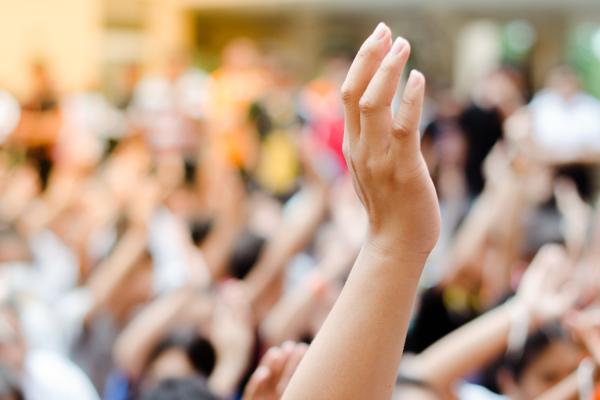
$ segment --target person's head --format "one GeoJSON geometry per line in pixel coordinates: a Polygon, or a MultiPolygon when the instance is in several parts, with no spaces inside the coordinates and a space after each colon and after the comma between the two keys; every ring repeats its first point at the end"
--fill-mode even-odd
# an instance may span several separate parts
{"type": "Polygon", "coordinates": [[[510,115],[523,105],[525,96],[525,81],[522,72],[515,68],[508,66],[503,66],[491,72],[483,81],[480,86],[480,100],[484,107],[495,107],[506,117],[510,115]]]}
{"type": "Polygon", "coordinates": [[[258,47],[253,41],[247,38],[239,38],[230,42],[223,51],[222,56],[222,64],[227,68],[239,70],[242,70],[256,67],[259,62],[260,54],[258,47]]]}
{"type": "Polygon", "coordinates": [[[208,236],[211,233],[214,223],[213,219],[205,217],[203,218],[200,217],[191,219],[189,222],[190,235],[193,242],[196,246],[200,246],[208,236]]]}
{"type": "Polygon", "coordinates": [[[536,332],[528,339],[520,355],[507,356],[498,373],[498,383],[501,391],[512,399],[519,400],[527,400],[534,399],[564,379],[575,370],[580,360],[580,352],[558,325],[551,325],[536,332]]]}
{"type": "Polygon", "coordinates": [[[265,242],[264,238],[252,232],[247,230],[240,235],[231,252],[229,263],[229,271],[232,276],[238,279],[243,279],[252,269],[258,260],[262,252],[265,242]]]}
{"type": "Polygon", "coordinates": [[[547,86],[559,94],[565,99],[569,99],[579,92],[581,89],[581,83],[579,78],[573,69],[565,65],[563,65],[556,68],[549,73],[547,86]]]}
{"type": "Polygon", "coordinates": [[[188,52],[184,50],[178,50],[173,52],[169,55],[168,60],[166,67],[166,75],[169,80],[173,82],[177,80],[190,66],[190,58],[188,52]]]}
{"type": "Polygon", "coordinates": [[[140,399],[143,400],[218,400],[218,397],[211,392],[205,380],[197,377],[189,378],[174,378],[162,380],[154,386],[142,392],[140,399]]]}
{"type": "Polygon", "coordinates": [[[31,65],[30,71],[32,80],[35,85],[36,90],[43,90],[41,91],[49,90],[52,86],[51,78],[48,66],[43,60],[35,60],[31,65]]]}
{"type": "Polygon", "coordinates": [[[142,384],[145,388],[151,386],[166,379],[181,379],[199,376],[204,377],[208,377],[214,368],[216,360],[216,354],[212,345],[195,331],[191,330],[179,330],[173,332],[162,339],[151,351],[146,362],[144,370],[144,376],[142,384]]]}

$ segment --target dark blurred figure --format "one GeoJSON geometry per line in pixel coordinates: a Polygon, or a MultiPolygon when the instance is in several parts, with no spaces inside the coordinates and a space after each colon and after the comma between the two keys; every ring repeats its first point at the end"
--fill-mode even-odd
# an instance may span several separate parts
{"type": "Polygon", "coordinates": [[[124,67],[120,80],[120,85],[118,98],[116,101],[116,106],[121,110],[126,110],[133,101],[135,89],[141,77],[141,68],[139,64],[136,63],[132,63],[124,67]]]}
{"type": "Polygon", "coordinates": [[[58,93],[47,65],[41,62],[35,62],[31,69],[32,92],[28,100],[22,106],[23,110],[21,122],[11,140],[24,150],[27,156],[37,167],[42,188],[45,189],[54,165],[53,149],[58,139],[62,122],[62,118],[58,93]]]}
{"type": "Polygon", "coordinates": [[[482,191],[484,184],[484,178],[482,172],[483,162],[494,145],[503,135],[503,121],[524,104],[524,83],[521,73],[511,68],[501,68],[487,76],[477,89],[473,101],[465,110],[460,117],[460,125],[464,133],[467,146],[465,169],[468,191],[471,196],[476,196],[482,191]]]}
{"type": "Polygon", "coordinates": [[[26,110],[39,111],[44,112],[54,110],[58,105],[58,94],[48,68],[46,64],[40,61],[36,61],[31,68],[32,93],[30,97],[23,106],[26,110]]]}
{"type": "Polygon", "coordinates": [[[439,193],[440,199],[455,198],[462,198],[465,194],[465,173],[466,139],[460,123],[460,118],[462,111],[462,105],[449,90],[442,90],[434,96],[437,106],[435,118],[424,129],[422,148],[429,168],[439,193]]]}

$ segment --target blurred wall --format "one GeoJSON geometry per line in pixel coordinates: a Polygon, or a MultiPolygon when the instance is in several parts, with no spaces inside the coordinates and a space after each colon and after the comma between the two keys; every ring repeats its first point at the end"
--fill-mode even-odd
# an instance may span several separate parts
{"type": "Polygon", "coordinates": [[[28,79],[30,67],[33,61],[41,60],[46,62],[56,77],[59,88],[68,91],[83,88],[94,83],[98,75],[102,28],[102,0],[0,0],[0,82],[0,87],[5,87],[22,97],[27,95],[30,88],[28,79]]]}

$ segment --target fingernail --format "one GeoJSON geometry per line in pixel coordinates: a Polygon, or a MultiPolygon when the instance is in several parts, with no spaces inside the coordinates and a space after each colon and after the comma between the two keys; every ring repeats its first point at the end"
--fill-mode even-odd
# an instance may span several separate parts
{"type": "Polygon", "coordinates": [[[421,85],[421,78],[422,74],[418,71],[416,69],[412,69],[410,73],[407,82],[406,87],[409,88],[415,88],[421,85]]]}
{"type": "Polygon", "coordinates": [[[406,41],[406,40],[400,37],[398,37],[394,42],[392,47],[390,51],[392,55],[393,54],[399,54],[405,47],[407,42],[406,41]]]}
{"type": "Polygon", "coordinates": [[[375,29],[373,33],[373,37],[376,39],[382,39],[385,35],[386,29],[386,25],[382,22],[380,22],[375,29]]]}
{"type": "Polygon", "coordinates": [[[258,367],[256,371],[255,370],[257,380],[258,379],[263,379],[267,378],[270,374],[270,370],[266,367],[265,366],[261,366],[259,367],[258,367]]]}

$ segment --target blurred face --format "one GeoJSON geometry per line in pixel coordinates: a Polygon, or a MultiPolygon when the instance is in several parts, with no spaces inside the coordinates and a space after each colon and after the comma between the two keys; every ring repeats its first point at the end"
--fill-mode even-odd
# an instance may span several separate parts
{"type": "Polygon", "coordinates": [[[546,348],[526,369],[516,387],[515,394],[512,398],[519,400],[528,400],[536,398],[543,393],[564,379],[576,369],[580,360],[580,354],[573,344],[564,341],[554,341],[551,345],[546,348]]]}
{"type": "Polygon", "coordinates": [[[195,371],[186,353],[181,348],[171,348],[160,355],[149,368],[148,379],[151,382],[158,382],[165,379],[172,378],[184,378],[196,375],[195,371]]]}
{"type": "Polygon", "coordinates": [[[577,75],[570,70],[566,69],[561,69],[556,71],[551,75],[549,83],[550,87],[559,93],[563,98],[568,99],[577,94],[580,89],[580,84],[577,75]]]}

